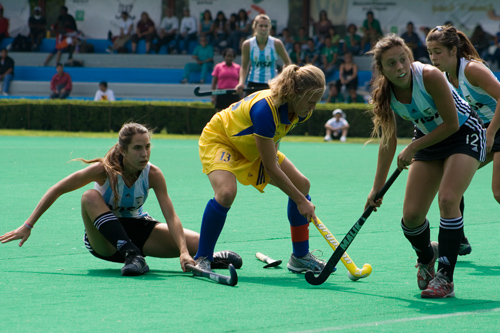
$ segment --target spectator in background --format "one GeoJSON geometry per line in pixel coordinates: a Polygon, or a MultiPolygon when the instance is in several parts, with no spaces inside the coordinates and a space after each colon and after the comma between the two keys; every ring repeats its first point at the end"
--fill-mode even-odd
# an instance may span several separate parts
{"type": "Polygon", "coordinates": [[[175,39],[179,29],[179,22],[178,18],[174,15],[172,7],[165,10],[165,16],[162,20],[160,24],[160,31],[157,42],[155,46],[156,49],[156,53],[158,53],[162,45],[167,45],[168,53],[172,53],[171,52],[173,48],[169,46],[169,43],[175,39]]]}
{"type": "Polygon", "coordinates": [[[5,38],[9,37],[9,32],[8,34],[9,28],[9,21],[8,19],[4,17],[4,11],[3,7],[4,6],[0,7],[0,42],[5,38]]]}
{"type": "Polygon", "coordinates": [[[56,63],[59,63],[61,56],[64,51],[69,53],[68,59],[71,60],[74,49],[78,41],[78,35],[76,22],[73,16],[69,14],[66,6],[60,6],[60,14],[57,19],[56,23],[51,26],[52,31],[54,31],[56,35],[56,46],[47,57],[44,63],[46,67],[54,55],[56,55],[56,63]]]}
{"type": "MultiPolygon", "coordinates": [[[[237,64],[233,61],[236,57],[236,52],[231,48],[226,48],[222,53],[224,61],[215,65],[212,75],[212,81],[211,88],[212,90],[221,89],[233,89],[238,84],[239,80],[240,65],[237,64]]],[[[239,94],[228,94],[224,95],[212,96],[212,103],[214,103],[216,111],[218,112],[236,102],[240,100],[239,94]]]]}
{"type": "MultiPolygon", "coordinates": [[[[338,48],[339,48],[339,45],[341,37],[337,32],[336,28],[333,26],[331,26],[328,30],[328,36],[330,36],[332,44],[338,48]]],[[[339,51],[340,53],[340,48],[339,51]]]]}
{"type": "Polygon", "coordinates": [[[350,90],[348,95],[346,99],[346,103],[366,103],[364,97],[359,94],[358,94],[356,90],[350,90]]]}
{"type": "Polygon", "coordinates": [[[347,33],[344,39],[343,49],[344,53],[350,52],[354,55],[360,55],[361,53],[361,37],[357,32],[357,25],[350,23],[347,29],[347,33]]]}
{"type": "Polygon", "coordinates": [[[187,54],[189,47],[189,42],[197,40],[197,20],[191,16],[189,8],[184,7],[183,12],[183,18],[181,19],[180,30],[176,40],[176,48],[179,54],[187,54]],[[181,50],[181,39],[183,42],[183,47],[181,50]]]}
{"type": "Polygon", "coordinates": [[[131,41],[132,53],[136,53],[137,49],[137,44],[139,40],[144,39],[146,44],[146,55],[150,52],[151,48],[151,44],[156,36],[156,31],[154,22],[150,18],[147,12],[142,12],[140,21],[137,24],[136,29],[136,33],[131,37],[131,41]]]}
{"type": "Polygon", "coordinates": [[[94,101],[115,101],[115,96],[113,90],[112,90],[108,88],[108,83],[105,81],[103,81],[99,83],[99,88],[96,92],[94,99],[94,101]]]}
{"type": "Polygon", "coordinates": [[[418,59],[421,57],[420,50],[422,43],[419,37],[414,30],[414,25],[411,21],[407,23],[406,30],[402,35],[401,33],[401,38],[404,40],[406,45],[411,49],[413,53],[414,59],[418,59]]]}
{"type": "Polygon", "coordinates": [[[305,56],[305,52],[306,51],[302,50],[302,46],[301,43],[297,41],[297,42],[294,43],[293,49],[290,53],[290,59],[293,64],[296,64],[300,66],[304,65],[306,63],[305,56]]]}
{"type": "Polygon", "coordinates": [[[472,34],[470,38],[470,41],[482,59],[486,59],[488,56],[489,47],[492,45],[493,38],[490,34],[483,30],[482,26],[479,23],[474,29],[472,34]]]}
{"type": "Polygon", "coordinates": [[[309,38],[307,42],[307,47],[305,51],[304,50],[305,59],[305,63],[314,64],[312,65],[318,66],[320,62],[320,52],[316,46],[314,39],[310,38],[309,38]]]}
{"type": "Polygon", "coordinates": [[[495,35],[493,45],[495,46],[492,51],[488,58],[489,61],[491,61],[492,65],[495,64],[496,61],[497,65],[497,66],[500,70],[500,27],[499,25],[499,30],[495,35]]]}
{"type": "Polygon", "coordinates": [[[117,52],[122,52],[123,48],[124,48],[126,43],[131,39],[134,27],[134,23],[127,12],[124,10],[121,14],[121,19],[119,25],[120,30],[118,36],[114,37],[113,41],[113,45],[106,49],[106,52],[110,53],[117,52]]]}
{"type": "Polygon", "coordinates": [[[203,36],[199,38],[199,45],[195,49],[193,53],[192,57],[197,62],[193,63],[187,63],[184,68],[184,74],[181,83],[188,83],[189,77],[192,72],[200,72],[200,83],[205,83],[205,79],[207,75],[212,69],[213,65],[213,61],[214,51],[212,45],[209,45],[208,42],[207,37],[203,36]]]}
{"type": "Polygon", "coordinates": [[[281,35],[277,37],[282,41],[282,42],[287,52],[291,52],[293,49],[293,39],[291,36],[288,28],[284,28],[282,31],[281,35]]]}
{"type": "Polygon", "coordinates": [[[38,51],[40,44],[46,33],[47,25],[46,19],[42,14],[41,8],[39,6],[35,6],[33,12],[33,14],[29,17],[28,24],[30,31],[29,36],[31,43],[31,47],[33,51],[38,51]]]}
{"type": "Polygon", "coordinates": [[[57,63],[56,68],[57,73],[52,77],[50,84],[50,88],[52,92],[50,96],[51,99],[64,99],[68,97],[71,91],[72,87],[72,81],[70,75],[66,72],[64,72],[64,68],[61,63],[57,63]]]}
{"type": "Polygon", "coordinates": [[[340,65],[339,72],[338,88],[340,92],[344,85],[347,91],[348,91],[350,96],[352,94],[352,90],[356,91],[358,87],[358,66],[353,60],[353,54],[349,52],[344,55],[344,62],[340,65]]]}
{"type": "Polygon", "coordinates": [[[298,35],[294,37],[294,43],[299,42],[301,47],[301,48],[305,50],[307,47],[307,41],[309,37],[308,37],[306,29],[304,26],[300,27],[298,31],[298,35]]]}
{"type": "Polygon", "coordinates": [[[366,18],[363,23],[363,31],[362,46],[362,50],[367,51],[377,42],[379,38],[381,38],[383,34],[381,28],[379,20],[375,19],[373,11],[368,11],[366,14],[366,18]]]}
{"type": "Polygon", "coordinates": [[[228,36],[228,21],[223,11],[219,11],[217,14],[215,19],[213,23],[213,46],[219,50],[223,49],[228,45],[226,40],[228,36]]]}
{"type": "Polygon", "coordinates": [[[315,22],[313,18],[311,18],[311,20],[315,26],[316,34],[319,39],[319,41],[323,40],[328,34],[328,29],[333,26],[333,24],[328,18],[327,13],[325,10],[321,10],[319,14],[319,21],[315,22]]]}
{"type": "Polygon", "coordinates": [[[340,139],[341,142],[346,142],[346,139],[349,127],[349,124],[345,118],[344,112],[340,109],[337,109],[332,112],[333,117],[327,121],[326,125],[325,123],[326,135],[323,141],[330,141],[333,139],[340,139]]]}
{"type": "Polygon", "coordinates": [[[327,35],[324,39],[324,46],[321,52],[322,64],[321,68],[325,74],[325,77],[328,79],[334,72],[337,68],[338,52],[338,47],[334,46],[331,41],[331,37],[327,35]]]}
{"type": "Polygon", "coordinates": [[[213,21],[211,12],[208,9],[204,11],[199,23],[198,34],[199,37],[203,36],[207,38],[207,42],[212,45],[213,43],[213,21]]]}
{"type": "Polygon", "coordinates": [[[237,15],[236,29],[233,33],[229,38],[228,42],[228,46],[233,47],[239,55],[241,52],[241,46],[243,42],[251,33],[252,20],[250,20],[247,13],[244,9],[240,9],[237,15]]]}
{"type": "Polygon", "coordinates": [[[338,87],[336,83],[330,83],[329,86],[328,94],[325,100],[325,103],[344,103],[345,101],[344,96],[340,93],[339,92],[338,87]]]}
{"type": "Polygon", "coordinates": [[[13,78],[14,74],[14,60],[8,56],[8,53],[6,49],[2,49],[0,52],[0,80],[3,81],[2,89],[2,93],[5,97],[9,95],[9,90],[10,82],[13,78]]]}

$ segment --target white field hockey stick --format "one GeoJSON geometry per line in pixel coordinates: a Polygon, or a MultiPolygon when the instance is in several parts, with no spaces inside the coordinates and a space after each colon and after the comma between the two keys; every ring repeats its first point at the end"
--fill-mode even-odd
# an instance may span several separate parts
{"type": "Polygon", "coordinates": [[[259,252],[256,253],[256,258],[257,258],[263,262],[267,263],[266,264],[263,268],[267,268],[279,266],[282,262],[282,260],[275,260],[259,252]]]}
{"type": "Polygon", "coordinates": [[[192,276],[199,276],[208,278],[218,283],[230,286],[235,286],[238,281],[238,277],[235,268],[231,263],[228,268],[231,276],[227,276],[215,273],[211,271],[206,271],[199,268],[190,264],[186,264],[185,267],[194,274],[192,276]]]}
{"type": "MultiPolygon", "coordinates": [[[[363,267],[364,268],[359,269],[345,251],[341,258],[342,263],[344,264],[348,271],[348,276],[352,281],[356,281],[362,278],[366,278],[371,274],[372,270],[372,266],[366,262],[363,267]]],[[[317,219],[317,223],[313,221],[313,223],[321,234],[325,239],[333,250],[335,251],[339,244],[335,237],[333,235],[321,221],[318,217],[317,219]]]]}
{"type": "MultiPolygon", "coordinates": [[[[199,86],[195,87],[194,92],[195,96],[208,96],[225,95],[236,94],[236,90],[232,89],[227,89],[208,91],[200,91],[200,87],[199,86]]],[[[257,91],[256,89],[252,88],[245,88],[244,87],[243,92],[253,92],[257,91]]]]}

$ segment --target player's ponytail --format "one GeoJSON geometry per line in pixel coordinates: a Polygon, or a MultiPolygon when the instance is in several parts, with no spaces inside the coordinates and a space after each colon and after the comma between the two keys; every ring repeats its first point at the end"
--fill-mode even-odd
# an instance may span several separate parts
{"type": "Polygon", "coordinates": [[[449,50],[452,50],[455,46],[457,49],[457,58],[459,59],[463,57],[468,60],[475,60],[479,61],[484,62],[480,57],[473,45],[465,34],[454,27],[450,25],[444,26],[438,26],[430,31],[426,38],[426,42],[435,41],[439,43],[449,50]]]}

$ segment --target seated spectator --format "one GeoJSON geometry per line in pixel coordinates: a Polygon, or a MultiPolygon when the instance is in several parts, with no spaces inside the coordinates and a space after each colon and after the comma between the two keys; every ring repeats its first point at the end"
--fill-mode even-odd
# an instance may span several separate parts
{"type": "Polygon", "coordinates": [[[337,109],[332,112],[333,117],[327,121],[325,125],[326,133],[324,141],[330,141],[333,139],[340,139],[341,142],[346,142],[346,138],[348,133],[349,124],[345,118],[344,113],[341,109],[337,109]]]}
{"type": "Polygon", "coordinates": [[[228,36],[228,21],[223,11],[218,11],[216,18],[213,23],[213,46],[219,50],[223,49],[228,45],[226,40],[228,36]]]}
{"type": "Polygon", "coordinates": [[[305,56],[305,52],[306,51],[302,50],[302,46],[300,42],[295,42],[294,45],[293,49],[290,53],[290,58],[292,63],[295,64],[299,65],[303,65],[306,63],[305,56]]]}
{"type": "Polygon", "coordinates": [[[131,41],[132,53],[136,53],[137,48],[137,44],[139,40],[144,39],[146,43],[146,55],[150,52],[151,48],[151,44],[156,36],[155,24],[150,18],[147,12],[142,12],[140,21],[137,23],[136,30],[135,34],[131,36],[131,41]]]}
{"type": "Polygon", "coordinates": [[[333,83],[329,85],[329,88],[327,96],[325,100],[325,103],[344,103],[345,101],[344,96],[340,93],[336,83],[333,83]]]}
{"type": "Polygon", "coordinates": [[[168,45],[176,38],[179,27],[179,22],[178,18],[174,15],[172,7],[165,10],[165,16],[162,20],[160,24],[160,31],[157,42],[155,46],[156,50],[156,53],[158,53],[162,45],[167,45],[168,53],[172,52],[173,47],[168,45]]]}
{"type": "Polygon", "coordinates": [[[47,25],[46,19],[42,14],[40,6],[36,6],[33,11],[33,14],[29,18],[28,23],[30,31],[29,36],[31,43],[31,49],[34,51],[38,51],[40,44],[46,33],[47,25]]]}
{"type": "Polygon", "coordinates": [[[332,43],[334,46],[339,47],[339,42],[340,44],[341,37],[337,32],[336,28],[333,26],[331,26],[328,30],[328,36],[330,36],[332,43]]]}
{"type": "Polygon", "coordinates": [[[121,18],[119,22],[119,34],[112,38],[113,45],[106,49],[106,52],[111,53],[115,52],[124,53],[129,51],[125,49],[125,44],[131,39],[134,27],[134,23],[127,12],[123,11],[121,14],[121,18]]]}
{"type": "Polygon", "coordinates": [[[196,63],[187,63],[184,68],[184,74],[181,83],[188,83],[190,73],[195,72],[200,72],[200,79],[199,83],[204,83],[206,75],[212,70],[213,65],[213,61],[214,51],[212,45],[209,45],[206,37],[200,37],[199,44],[195,49],[192,56],[196,63]]]}
{"type": "MultiPolygon", "coordinates": [[[[238,84],[239,80],[240,65],[234,62],[237,53],[231,48],[226,48],[222,53],[224,61],[215,65],[212,75],[212,80],[211,89],[213,90],[220,89],[233,89],[238,84]]],[[[237,94],[227,94],[225,95],[217,95],[212,96],[212,103],[214,103],[217,112],[240,100],[240,96],[237,94]]]]}
{"type": "Polygon", "coordinates": [[[207,38],[207,42],[212,45],[213,43],[213,21],[211,12],[208,9],[204,11],[199,23],[198,35],[199,37],[203,36],[207,38]]]}
{"type": "Polygon", "coordinates": [[[66,6],[60,6],[60,14],[57,19],[56,23],[51,26],[52,31],[54,31],[56,35],[56,46],[51,52],[46,59],[43,66],[47,66],[50,61],[55,54],[56,56],[56,63],[59,63],[61,56],[64,51],[69,53],[68,59],[71,60],[73,52],[75,47],[78,42],[78,35],[76,21],[72,15],[68,14],[68,10],[66,6]]]}
{"type": "Polygon", "coordinates": [[[312,38],[309,38],[307,42],[307,47],[304,52],[305,58],[305,63],[314,64],[312,65],[318,66],[320,62],[320,53],[319,49],[316,48],[316,44],[312,38]]]}
{"type": "Polygon", "coordinates": [[[3,81],[2,89],[2,93],[5,97],[9,95],[9,90],[10,82],[13,78],[14,74],[14,60],[8,56],[8,53],[6,49],[2,49],[0,52],[0,80],[3,81]]]}
{"type": "Polygon", "coordinates": [[[346,103],[366,103],[365,99],[359,94],[358,94],[356,90],[350,90],[348,95],[346,99],[346,103]]]}
{"type": "Polygon", "coordinates": [[[339,74],[338,87],[339,91],[342,91],[342,86],[351,94],[352,90],[356,91],[358,87],[358,67],[356,63],[354,63],[352,53],[347,53],[344,57],[344,62],[340,66],[339,70],[339,74]]]}
{"type": "Polygon", "coordinates": [[[282,31],[281,35],[277,37],[282,41],[282,42],[287,52],[291,52],[293,49],[293,39],[291,36],[288,28],[284,28],[282,31]]]}
{"type": "Polygon", "coordinates": [[[320,41],[324,39],[328,34],[328,29],[333,26],[333,24],[328,18],[327,13],[325,10],[321,10],[319,14],[319,21],[315,22],[313,18],[310,19],[313,23],[315,27],[316,33],[316,35],[320,41]]]}
{"type": "Polygon", "coordinates": [[[406,30],[401,36],[401,37],[405,42],[406,45],[411,49],[413,53],[414,59],[418,60],[420,57],[420,50],[422,43],[419,37],[414,30],[414,26],[412,21],[411,23],[411,21],[407,23],[406,30]]]}
{"type": "Polygon", "coordinates": [[[252,23],[253,21],[249,18],[247,13],[245,9],[240,9],[237,14],[236,29],[228,38],[228,46],[234,48],[238,54],[241,54],[241,46],[243,42],[248,36],[252,34],[252,23]]]}
{"type": "Polygon", "coordinates": [[[472,34],[470,38],[470,42],[471,42],[479,55],[483,59],[487,58],[489,48],[492,44],[493,38],[490,34],[483,30],[482,26],[479,23],[474,29],[472,34]]]}
{"type": "Polygon", "coordinates": [[[349,25],[347,29],[347,33],[344,39],[343,49],[344,53],[350,52],[354,55],[360,55],[361,53],[361,36],[357,34],[357,26],[354,24],[349,24],[349,25]]]}
{"type": "Polygon", "coordinates": [[[321,68],[325,74],[328,81],[328,77],[332,75],[337,68],[338,52],[338,47],[334,46],[331,41],[331,37],[327,35],[324,39],[324,46],[321,52],[322,64],[321,68]]]}
{"type": "Polygon", "coordinates": [[[493,45],[496,46],[492,48],[491,53],[488,57],[487,61],[491,61],[491,62],[493,66],[496,62],[498,68],[500,69],[500,28],[499,26],[499,30],[495,35],[493,45]]]}
{"type": "Polygon", "coordinates": [[[189,42],[197,40],[197,20],[191,16],[189,8],[184,7],[183,12],[183,17],[181,20],[179,33],[176,40],[176,49],[179,54],[187,54],[189,47],[189,42]],[[180,43],[181,39],[184,43],[182,50],[180,43]]]}
{"type": "Polygon", "coordinates": [[[383,34],[381,28],[380,22],[374,18],[374,14],[371,10],[366,13],[366,18],[363,23],[363,34],[362,43],[361,47],[363,51],[368,51],[378,40],[383,34]]]}
{"type": "Polygon", "coordinates": [[[115,96],[113,90],[112,90],[108,88],[108,83],[105,81],[103,81],[99,83],[99,88],[96,92],[94,99],[94,101],[115,101],[115,96]]]}
{"type": "Polygon", "coordinates": [[[9,21],[8,19],[4,17],[4,11],[3,7],[4,6],[0,7],[0,42],[5,38],[9,37],[9,21]]]}
{"type": "Polygon", "coordinates": [[[308,37],[306,29],[304,26],[300,27],[298,31],[298,35],[294,37],[294,42],[299,42],[301,47],[301,48],[305,50],[307,47],[307,41],[309,37],[308,37]]]}
{"type": "Polygon", "coordinates": [[[50,96],[51,99],[64,99],[68,97],[71,91],[72,87],[72,81],[70,75],[66,72],[64,72],[64,66],[59,62],[56,66],[57,73],[52,77],[50,84],[50,88],[52,92],[50,96]]]}

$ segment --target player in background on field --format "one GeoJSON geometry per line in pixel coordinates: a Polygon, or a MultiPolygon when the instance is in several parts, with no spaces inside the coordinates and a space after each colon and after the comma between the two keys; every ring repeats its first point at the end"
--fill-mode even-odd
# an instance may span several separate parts
{"type": "Polygon", "coordinates": [[[320,69],[311,65],[303,66],[291,65],[283,69],[280,75],[269,82],[270,88],[252,94],[214,115],[203,131],[199,141],[199,151],[204,173],[208,175],[209,180],[214,191],[214,198],[208,201],[202,220],[199,247],[195,259],[198,267],[209,271],[215,246],[226,220],[227,214],[236,196],[237,190],[237,181],[244,185],[252,185],[261,192],[270,183],[278,187],[289,197],[287,210],[291,231],[293,251],[287,267],[290,271],[298,273],[309,270],[319,273],[326,264],[313,256],[309,251],[309,221],[316,220],[315,209],[309,197],[310,181],[278,149],[279,142],[292,128],[310,118],[316,105],[320,101],[325,89],[325,77],[320,69]]]}
{"type": "MultiPolygon", "coordinates": [[[[35,224],[60,196],[95,182],[95,188],[85,191],[81,200],[81,209],[85,230],[84,242],[90,253],[98,258],[112,262],[125,263],[121,271],[124,276],[142,275],[150,270],[143,257],[148,256],[164,258],[180,257],[181,270],[186,271],[185,264],[195,264],[190,254],[196,253],[199,236],[196,232],[183,228],[180,220],[175,211],[167,190],[165,179],[160,169],[149,162],[151,150],[151,133],[145,126],[135,123],[123,124],[119,134],[118,143],[113,146],[104,157],[90,160],[78,159],[89,166],[66,177],[50,188],[42,198],[28,219],[17,229],[0,236],[0,243],[6,243],[21,238],[19,246],[23,245],[30,236],[35,224]],[[160,223],[142,209],[150,188],[154,190],[166,223],[160,223]]],[[[216,265],[227,267],[228,255],[218,252],[216,265]]],[[[233,252],[229,259],[233,259],[238,255],[233,252]]]]}
{"type": "Polygon", "coordinates": [[[256,90],[269,89],[268,81],[277,76],[276,63],[278,55],[283,62],[284,68],[292,63],[289,56],[281,40],[270,36],[270,32],[272,27],[270,17],[264,14],[260,14],[255,17],[252,25],[254,33],[254,37],[244,41],[242,45],[241,64],[239,82],[235,88],[237,93],[241,93],[245,87],[245,83],[248,78],[247,88],[253,88],[256,90]]]}
{"type": "Polygon", "coordinates": [[[409,168],[401,225],[405,236],[415,250],[417,257],[417,281],[423,298],[442,298],[454,296],[453,275],[463,234],[463,218],[459,207],[461,199],[480,163],[484,161],[486,153],[486,143],[485,132],[477,116],[460,96],[437,68],[414,61],[412,52],[400,37],[391,34],[379,40],[370,52],[374,57],[374,89],[372,93],[374,126],[372,137],[378,136],[380,130],[381,138],[376,173],[373,187],[368,197],[367,204],[376,207],[381,205],[383,199],[373,200],[384,184],[397,148],[396,123],[395,118],[396,114],[407,120],[412,121],[416,127],[413,141],[398,154],[397,163],[399,169],[409,168]],[[439,192],[438,200],[440,213],[439,245],[430,240],[430,225],[426,216],[435,196],[439,192]],[[437,258],[439,258],[437,274],[434,266],[437,258]]]}
{"type": "MultiPolygon", "coordinates": [[[[495,199],[500,203],[500,153],[500,98],[500,83],[492,72],[485,64],[465,34],[452,26],[438,26],[430,31],[426,39],[429,56],[433,64],[443,72],[448,80],[458,92],[462,98],[466,100],[470,106],[480,117],[486,130],[486,142],[487,152],[486,159],[479,168],[493,161],[492,191],[495,199]]],[[[471,253],[471,247],[464,234],[460,248],[459,255],[465,255],[471,253]]],[[[464,204],[462,199],[461,208],[463,213],[464,204]]]]}

